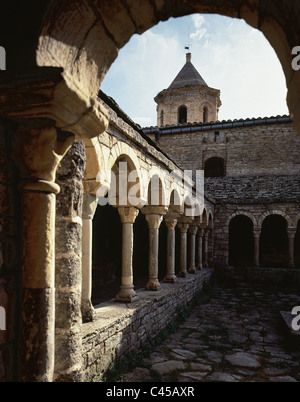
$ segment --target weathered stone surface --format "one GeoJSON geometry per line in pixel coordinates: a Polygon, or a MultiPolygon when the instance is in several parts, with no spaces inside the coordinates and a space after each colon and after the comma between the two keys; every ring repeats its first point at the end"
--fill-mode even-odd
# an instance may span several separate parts
{"type": "Polygon", "coordinates": [[[260,367],[260,364],[255,356],[245,353],[239,352],[241,353],[233,354],[235,355],[226,356],[226,360],[230,362],[232,365],[245,367],[254,368],[260,367]]]}

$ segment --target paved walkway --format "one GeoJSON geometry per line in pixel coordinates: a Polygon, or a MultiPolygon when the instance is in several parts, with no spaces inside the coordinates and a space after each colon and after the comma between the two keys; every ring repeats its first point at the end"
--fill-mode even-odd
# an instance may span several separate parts
{"type": "Polygon", "coordinates": [[[293,307],[300,306],[300,291],[289,289],[264,286],[259,284],[253,285],[247,283],[241,278],[237,278],[228,284],[214,285],[208,290],[209,298],[202,304],[196,307],[177,332],[169,337],[164,343],[154,349],[149,358],[145,359],[143,367],[139,367],[122,377],[122,382],[142,382],[146,381],[177,382],[300,382],[300,350],[292,346],[285,333],[279,311],[291,311],[293,307]]]}

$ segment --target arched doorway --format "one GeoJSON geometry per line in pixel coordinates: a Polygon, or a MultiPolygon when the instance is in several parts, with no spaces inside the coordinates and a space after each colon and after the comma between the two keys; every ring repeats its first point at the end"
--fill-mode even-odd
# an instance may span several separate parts
{"type": "Polygon", "coordinates": [[[238,215],[233,218],[230,222],[229,227],[229,265],[233,266],[237,268],[242,268],[246,267],[253,266],[254,252],[253,222],[248,216],[242,215],[238,215]]]}
{"type": "Polygon", "coordinates": [[[102,206],[98,205],[93,219],[92,272],[92,304],[98,304],[102,301],[115,297],[120,285],[120,280],[122,269],[122,227],[117,208],[107,204],[106,206],[102,206]]]}
{"type": "Polygon", "coordinates": [[[260,265],[263,267],[288,267],[288,244],[287,221],[283,216],[279,215],[270,215],[263,221],[261,234],[260,241],[260,265]]]}
{"type": "Polygon", "coordinates": [[[225,161],[223,158],[217,157],[212,157],[205,161],[204,172],[205,179],[206,178],[211,178],[224,177],[225,175],[225,161]]]}

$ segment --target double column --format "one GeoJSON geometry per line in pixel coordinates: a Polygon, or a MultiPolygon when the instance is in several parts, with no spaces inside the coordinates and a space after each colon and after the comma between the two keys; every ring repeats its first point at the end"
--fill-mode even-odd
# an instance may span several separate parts
{"type": "Polygon", "coordinates": [[[156,207],[152,206],[147,206],[142,209],[142,213],[145,214],[148,225],[149,231],[149,244],[148,273],[148,281],[146,285],[146,289],[149,290],[156,291],[160,289],[160,284],[158,278],[158,262],[159,240],[159,228],[163,218],[167,211],[167,207],[159,206],[156,207]]]}
{"type": "Polygon", "coordinates": [[[184,278],[188,275],[187,268],[187,235],[189,227],[193,220],[193,218],[185,217],[181,217],[178,222],[178,226],[180,230],[180,266],[179,277],[184,278]]]}
{"type": "Polygon", "coordinates": [[[133,246],[134,248],[133,239],[134,234],[133,229],[133,225],[139,213],[139,209],[129,206],[124,207],[119,207],[118,210],[120,217],[122,225],[122,277],[121,282],[120,291],[116,297],[117,302],[118,301],[130,303],[137,299],[137,295],[134,290],[133,277],[133,267],[132,263],[133,259],[133,246]]]}
{"type": "Polygon", "coordinates": [[[177,278],[175,272],[175,244],[176,244],[175,240],[176,236],[175,229],[177,224],[177,220],[179,216],[180,215],[174,214],[167,214],[164,219],[166,224],[167,230],[167,260],[166,275],[164,279],[164,282],[169,283],[175,283],[177,278]]]}
{"type": "Polygon", "coordinates": [[[288,263],[290,268],[295,268],[294,251],[294,242],[297,229],[298,228],[290,228],[292,227],[288,228],[288,263]]]}
{"type": "Polygon", "coordinates": [[[55,323],[55,219],[56,197],[61,188],[55,183],[55,173],[59,163],[71,145],[74,140],[74,136],[69,134],[64,141],[58,141],[55,127],[35,126],[33,122],[31,127],[17,132],[14,157],[21,167],[21,174],[24,179],[21,183],[22,197],[22,247],[21,251],[22,293],[21,307],[22,311],[21,327],[20,370],[21,381],[31,382],[40,381],[49,382],[53,381],[54,365],[55,323]]]}

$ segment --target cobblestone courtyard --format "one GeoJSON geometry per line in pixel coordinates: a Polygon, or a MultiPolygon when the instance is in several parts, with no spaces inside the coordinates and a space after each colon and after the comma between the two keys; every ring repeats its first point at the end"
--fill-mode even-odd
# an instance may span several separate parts
{"type": "Polygon", "coordinates": [[[139,382],[150,381],[173,382],[300,382],[300,349],[291,342],[280,315],[280,311],[291,311],[293,307],[300,305],[300,290],[272,285],[253,284],[246,282],[244,278],[236,277],[221,284],[215,283],[205,291],[205,298],[201,305],[196,306],[177,332],[173,334],[155,349],[148,358],[144,360],[143,367],[138,367],[122,377],[122,382],[139,382]]]}

